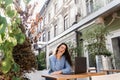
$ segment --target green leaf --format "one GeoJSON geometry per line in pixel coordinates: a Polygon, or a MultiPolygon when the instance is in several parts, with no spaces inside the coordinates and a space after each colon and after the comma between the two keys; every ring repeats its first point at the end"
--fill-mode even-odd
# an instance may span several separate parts
{"type": "Polygon", "coordinates": [[[5,40],[5,41],[2,46],[3,46],[4,50],[7,52],[9,52],[10,48],[14,47],[13,46],[13,44],[7,40],[5,40]]]}
{"type": "Polygon", "coordinates": [[[11,40],[14,46],[16,46],[17,45],[17,41],[15,37],[11,37],[11,40]]]}
{"type": "Polygon", "coordinates": [[[1,34],[0,35],[0,44],[3,42],[1,34]]]}
{"type": "Polygon", "coordinates": [[[21,71],[20,70],[20,66],[16,63],[15,64],[14,62],[12,71],[17,72],[21,71]]]}
{"type": "Polygon", "coordinates": [[[16,23],[20,24],[21,23],[21,19],[20,18],[16,18],[16,23]]]}
{"type": "Polygon", "coordinates": [[[9,37],[7,38],[8,42],[12,43],[13,46],[16,46],[17,45],[17,41],[15,37],[9,37]]]}
{"type": "Polygon", "coordinates": [[[25,40],[25,35],[21,33],[20,33],[16,35],[17,42],[20,44],[22,44],[25,40]]]}
{"type": "Polygon", "coordinates": [[[0,34],[5,32],[5,30],[7,26],[7,22],[5,17],[0,16],[0,34]]]}
{"type": "Polygon", "coordinates": [[[13,3],[13,0],[4,0],[5,2],[5,6],[9,5],[9,4],[13,3]]]}
{"type": "Polygon", "coordinates": [[[21,37],[19,43],[22,44],[25,40],[25,35],[23,34],[21,34],[21,37]]]}
{"type": "Polygon", "coordinates": [[[8,58],[6,58],[3,62],[2,60],[1,68],[2,72],[6,74],[11,68],[11,66],[12,64],[10,59],[8,58]]]}
{"type": "Polygon", "coordinates": [[[6,11],[7,15],[11,18],[14,17],[15,13],[15,11],[11,9],[11,6],[7,6],[6,11]]]}
{"type": "Polygon", "coordinates": [[[14,76],[13,75],[12,80],[21,80],[19,77],[14,76]]]}

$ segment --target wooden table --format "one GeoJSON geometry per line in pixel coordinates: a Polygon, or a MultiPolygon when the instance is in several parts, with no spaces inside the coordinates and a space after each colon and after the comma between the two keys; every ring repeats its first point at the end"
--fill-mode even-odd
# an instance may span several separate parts
{"type": "Polygon", "coordinates": [[[48,74],[46,75],[42,75],[42,77],[46,77],[51,78],[57,80],[67,80],[71,79],[84,78],[88,77],[91,78],[89,77],[94,76],[105,75],[105,73],[103,72],[99,73],[88,73],[74,74],[67,74],[63,75],[65,74],[52,75],[48,74]]]}
{"type": "Polygon", "coordinates": [[[120,70],[116,69],[112,69],[108,70],[100,70],[107,73],[108,74],[116,72],[116,73],[120,72],[120,70]]]}

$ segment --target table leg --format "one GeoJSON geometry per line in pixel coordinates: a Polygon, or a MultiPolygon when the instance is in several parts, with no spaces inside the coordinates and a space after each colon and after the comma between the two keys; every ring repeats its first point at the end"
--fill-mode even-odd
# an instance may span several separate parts
{"type": "Polygon", "coordinates": [[[89,80],[92,80],[91,76],[90,75],[89,80]]]}

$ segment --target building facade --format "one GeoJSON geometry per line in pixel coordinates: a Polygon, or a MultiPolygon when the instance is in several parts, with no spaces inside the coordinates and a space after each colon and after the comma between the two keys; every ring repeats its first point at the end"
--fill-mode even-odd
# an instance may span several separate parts
{"type": "MultiPolygon", "coordinates": [[[[78,38],[76,36],[76,31],[78,31],[82,33],[84,33],[86,29],[91,27],[91,25],[96,24],[96,21],[101,22],[101,20],[105,22],[104,23],[109,25],[110,27],[110,33],[114,34],[112,35],[107,36],[106,45],[114,54],[113,54],[115,58],[119,56],[120,58],[120,41],[119,43],[120,37],[120,15],[120,1],[118,0],[47,0],[40,12],[41,18],[42,16],[42,20],[39,24],[37,28],[38,32],[40,32],[42,33],[38,40],[38,44],[42,46],[42,48],[45,48],[46,53],[46,57],[47,65],[47,67],[49,63],[48,59],[50,51],[54,51],[57,45],[63,42],[69,43],[72,45],[77,45],[78,38]],[[72,44],[70,43],[71,41],[72,43],[72,44]],[[44,43],[46,44],[41,44],[44,43]]],[[[87,52],[84,51],[84,56],[89,57],[89,56],[87,52]]],[[[120,68],[119,64],[114,64],[115,68],[120,68]]],[[[118,59],[116,60],[113,61],[117,63],[118,59]]],[[[88,67],[89,65],[89,58],[88,59],[88,67]]],[[[79,37],[80,39],[80,36],[79,37]]],[[[84,44],[84,41],[83,42],[84,44]]]]}

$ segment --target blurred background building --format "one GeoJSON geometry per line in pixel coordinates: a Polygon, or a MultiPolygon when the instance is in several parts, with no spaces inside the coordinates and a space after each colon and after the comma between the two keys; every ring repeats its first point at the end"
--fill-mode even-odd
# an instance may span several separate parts
{"type": "MultiPolygon", "coordinates": [[[[41,50],[45,51],[46,53],[46,57],[47,69],[49,64],[48,57],[50,52],[55,50],[56,46],[61,43],[64,42],[65,42],[71,45],[75,46],[78,44],[79,40],[83,39],[83,43],[85,41],[81,35],[77,36],[75,36],[79,34],[83,34],[88,30],[86,29],[91,28],[91,26],[97,23],[103,23],[109,26],[110,27],[109,30],[112,35],[110,35],[106,36],[107,40],[106,41],[106,46],[113,54],[111,55],[115,56],[113,58],[113,62],[114,68],[120,69],[120,64],[117,63],[120,61],[119,56],[120,58],[120,0],[47,0],[43,6],[39,14],[41,18],[41,21],[40,21],[38,26],[36,27],[35,28],[34,35],[30,36],[32,40],[33,39],[35,38],[32,36],[37,36],[37,44],[40,46],[41,50]]],[[[90,65],[90,60],[88,52],[84,51],[83,51],[85,57],[86,55],[88,62],[88,67],[91,67],[95,65],[90,65]]],[[[82,47],[83,49],[84,50],[84,47],[82,47]]],[[[76,54],[73,55],[76,56],[76,54]]],[[[108,64],[107,66],[109,67],[108,64]]]]}

